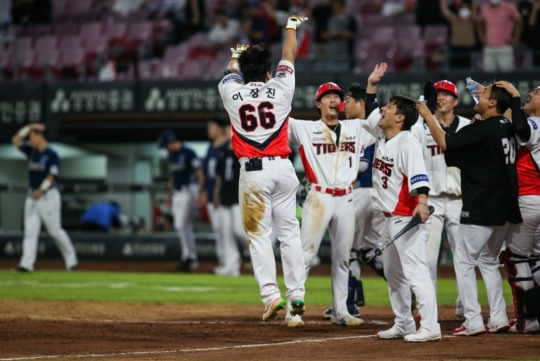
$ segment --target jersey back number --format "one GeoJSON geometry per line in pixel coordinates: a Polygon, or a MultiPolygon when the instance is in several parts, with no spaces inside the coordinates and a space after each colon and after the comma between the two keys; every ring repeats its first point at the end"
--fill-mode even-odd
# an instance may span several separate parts
{"type": "Polygon", "coordinates": [[[503,138],[502,141],[503,149],[504,151],[506,164],[514,164],[516,159],[516,143],[514,138],[509,139],[507,138],[503,138]]]}
{"type": "Polygon", "coordinates": [[[274,127],[276,123],[276,117],[272,111],[274,108],[273,104],[269,102],[261,102],[256,109],[252,104],[246,104],[242,105],[239,109],[239,113],[241,125],[243,130],[250,132],[255,130],[259,125],[266,129],[270,129],[274,127]]]}

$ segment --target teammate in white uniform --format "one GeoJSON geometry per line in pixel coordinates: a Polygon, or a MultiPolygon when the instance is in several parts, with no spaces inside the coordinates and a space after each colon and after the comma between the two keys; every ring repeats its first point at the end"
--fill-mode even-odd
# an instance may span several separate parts
{"type": "Polygon", "coordinates": [[[291,327],[304,326],[301,317],[304,311],[305,270],[300,237],[299,223],[296,217],[296,191],[299,184],[294,168],[288,156],[291,152],[288,143],[289,115],[295,87],[295,76],[294,61],[296,53],[296,29],[305,18],[291,16],[288,21],[282,55],[274,79],[270,71],[270,53],[267,48],[258,45],[253,47],[237,46],[227,69],[228,74],[220,81],[218,88],[231,121],[233,149],[240,161],[239,200],[244,228],[250,240],[250,251],[254,273],[260,288],[261,297],[265,307],[262,319],[266,321],[273,319],[287,303],[282,297],[276,279],[275,258],[270,239],[273,226],[280,243],[281,257],[289,307],[292,317],[286,323],[291,327]]]}
{"type": "MultiPolygon", "coordinates": [[[[523,218],[523,223],[516,225],[510,225],[506,240],[507,246],[501,257],[508,275],[508,280],[513,292],[514,307],[517,320],[509,331],[524,333],[532,333],[540,330],[539,320],[540,314],[540,285],[534,283],[533,272],[534,267],[540,257],[540,254],[533,255],[534,248],[540,248],[540,239],[534,236],[540,224],[540,86],[529,93],[522,111],[520,93],[511,83],[500,81],[495,84],[503,87],[513,96],[512,105],[512,121],[518,140],[521,145],[517,155],[517,169],[520,210],[523,218]]],[[[536,273],[540,273],[540,269],[536,269],[536,273]]]]}
{"type": "MultiPolygon", "coordinates": [[[[424,159],[430,182],[429,203],[435,210],[431,218],[431,226],[427,244],[427,257],[430,274],[436,291],[437,289],[437,268],[443,228],[443,224],[453,253],[454,251],[455,240],[458,236],[459,221],[462,206],[461,193],[461,181],[459,168],[446,166],[443,153],[434,140],[429,128],[421,117],[411,129],[412,134],[416,136],[423,150],[424,159]]],[[[448,133],[453,134],[470,123],[470,120],[454,114],[454,108],[459,104],[459,93],[457,87],[451,82],[444,79],[434,84],[437,92],[436,106],[434,114],[437,123],[448,133]]],[[[463,318],[463,309],[458,297],[456,304],[456,315],[463,318]]]]}
{"type": "MultiPolygon", "coordinates": [[[[363,286],[361,275],[360,261],[369,266],[384,278],[382,257],[375,255],[374,251],[380,244],[382,226],[384,222],[384,216],[373,208],[373,199],[375,195],[372,184],[372,166],[375,149],[374,144],[365,149],[360,161],[356,187],[352,192],[355,212],[355,229],[349,261],[349,272],[347,306],[349,313],[356,317],[360,317],[360,307],[365,305],[363,286]]],[[[344,113],[347,119],[363,119],[379,106],[376,99],[377,85],[380,81],[387,67],[386,63],[377,64],[368,79],[368,90],[357,83],[352,83],[347,89],[344,102],[340,103],[339,110],[344,113]]],[[[331,306],[322,313],[322,319],[330,319],[334,308],[331,306]]]]}
{"type": "Polygon", "coordinates": [[[410,98],[402,96],[393,96],[382,109],[371,113],[364,125],[377,140],[377,146],[373,168],[373,184],[376,191],[375,208],[385,214],[385,221],[381,242],[387,242],[407,224],[415,216],[420,217],[422,223],[399,238],[383,252],[384,273],[387,279],[391,304],[395,317],[394,324],[390,329],[378,332],[377,337],[384,339],[403,338],[408,342],[422,342],[439,340],[442,336],[438,320],[435,290],[430,279],[426,256],[426,243],[430,225],[425,223],[429,216],[427,201],[429,189],[429,182],[419,143],[409,130],[419,117],[416,103],[410,98]],[[421,316],[420,327],[417,331],[411,308],[411,287],[419,303],[419,312],[421,316]]]}
{"type": "Polygon", "coordinates": [[[318,251],[322,239],[328,227],[331,241],[333,311],[331,320],[334,324],[350,326],[362,325],[364,321],[351,315],[347,308],[349,264],[349,256],[353,241],[355,218],[352,191],[358,172],[359,163],[365,148],[374,143],[373,137],[363,129],[361,122],[356,119],[342,121],[338,120],[339,111],[338,107],[344,97],[343,92],[336,83],[323,83],[318,89],[315,96],[315,104],[322,117],[317,121],[311,121],[291,119],[289,126],[290,141],[300,145],[299,151],[306,175],[310,183],[310,188],[304,203],[302,214],[301,236],[307,272],[318,251]]]}
{"type": "Polygon", "coordinates": [[[57,153],[50,148],[44,134],[45,126],[39,122],[22,127],[12,138],[12,144],[20,149],[27,157],[29,161],[29,189],[24,208],[24,228],[23,251],[19,265],[14,270],[18,272],[29,272],[33,271],[37,255],[38,238],[42,223],[60,251],[64,259],[66,270],[70,271],[75,269],[78,263],[75,249],[69,237],[61,225],[61,196],[56,186],[56,179],[59,174],[60,160],[57,153]],[[29,141],[25,142],[26,136],[29,136],[29,141]]]}
{"type": "Polygon", "coordinates": [[[483,119],[463,128],[455,134],[445,133],[437,124],[428,108],[422,102],[418,102],[420,111],[430,129],[434,139],[444,153],[447,165],[460,167],[463,198],[463,202],[458,237],[455,242],[454,266],[459,289],[459,293],[464,309],[465,323],[453,331],[454,336],[468,336],[481,335],[487,331],[493,333],[506,331],[510,328],[503,293],[498,258],[509,223],[521,223],[521,216],[519,211],[515,159],[516,153],[514,131],[510,121],[502,115],[511,104],[511,96],[506,90],[496,86],[492,86],[485,89],[479,96],[479,100],[474,109],[483,119]],[[478,298],[475,268],[478,264],[486,285],[490,310],[490,317],[485,327],[478,298]]]}

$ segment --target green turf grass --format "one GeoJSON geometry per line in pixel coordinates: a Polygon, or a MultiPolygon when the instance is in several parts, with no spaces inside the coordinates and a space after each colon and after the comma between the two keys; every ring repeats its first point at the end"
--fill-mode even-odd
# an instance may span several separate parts
{"type": "MultiPolygon", "coordinates": [[[[68,273],[61,271],[39,271],[28,274],[20,274],[9,271],[0,271],[0,299],[70,300],[166,302],[187,303],[261,304],[258,287],[252,274],[238,277],[230,277],[211,275],[189,274],[152,273],[92,272],[80,271],[68,273]]],[[[306,303],[310,305],[323,306],[331,304],[331,285],[329,277],[310,276],[306,285],[306,303]]],[[[382,278],[365,278],[363,282],[367,306],[384,306],[389,305],[386,283],[382,278]]],[[[440,279],[438,288],[438,305],[453,305],[456,297],[456,287],[454,279],[440,279]]],[[[486,292],[482,281],[479,281],[480,299],[481,304],[487,304],[486,292]]],[[[503,281],[507,305],[511,305],[511,295],[507,282],[503,281]]],[[[282,277],[278,278],[283,297],[285,290],[282,277]]]]}

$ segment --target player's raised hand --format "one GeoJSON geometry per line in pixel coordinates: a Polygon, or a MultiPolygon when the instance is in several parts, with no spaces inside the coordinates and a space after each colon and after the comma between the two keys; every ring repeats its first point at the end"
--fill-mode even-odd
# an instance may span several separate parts
{"type": "Polygon", "coordinates": [[[287,22],[286,29],[290,29],[295,30],[300,26],[302,22],[306,21],[308,18],[295,15],[293,15],[289,17],[287,22]]]}
{"type": "Polygon", "coordinates": [[[240,57],[241,53],[248,49],[251,46],[248,44],[237,44],[236,48],[232,48],[230,49],[232,54],[231,57],[231,59],[237,59],[240,57]]]}
{"type": "Polygon", "coordinates": [[[381,80],[384,75],[387,68],[387,65],[384,61],[383,63],[377,64],[375,65],[374,69],[371,73],[368,78],[368,84],[372,86],[376,86],[381,80]]]}

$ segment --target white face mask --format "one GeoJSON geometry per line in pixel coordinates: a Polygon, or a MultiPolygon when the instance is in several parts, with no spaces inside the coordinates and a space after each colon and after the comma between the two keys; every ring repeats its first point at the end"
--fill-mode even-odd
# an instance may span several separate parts
{"type": "Polygon", "coordinates": [[[465,19],[466,19],[470,18],[471,14],[471,12],[469,8],[467,7],[461,7],[459,10],[459,14],[460,18],[465,19]]]}
{"type": "Polygon", "coordinates": [[[492,5],[496,5],[500,4],[501,0],[490,0],[490,2],[492,5]]]}

